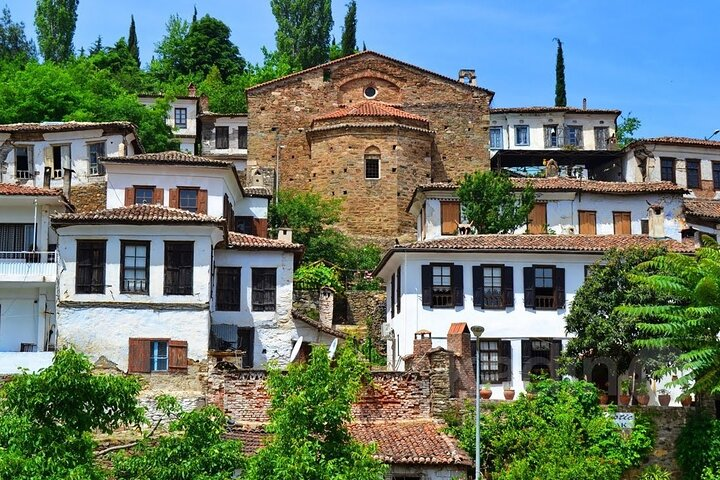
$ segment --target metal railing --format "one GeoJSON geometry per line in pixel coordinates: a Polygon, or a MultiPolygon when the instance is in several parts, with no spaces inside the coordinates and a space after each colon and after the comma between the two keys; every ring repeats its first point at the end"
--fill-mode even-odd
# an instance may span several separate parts
{"type": "Polygon", "coordinates": [[[29,179],[33,177],[32,173],[28,170],[16,170],[15,178],[20,179],[29,179]]]}

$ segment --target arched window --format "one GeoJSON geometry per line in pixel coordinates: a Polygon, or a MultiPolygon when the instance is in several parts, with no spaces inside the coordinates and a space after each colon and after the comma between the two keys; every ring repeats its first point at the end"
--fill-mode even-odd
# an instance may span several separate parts
{"type": "Polygon", "coordinates": [[[373,146],[366,149],[364,154],[365,164],[365,179],[380,179],[380,150],[376,147],[373,146]]]}

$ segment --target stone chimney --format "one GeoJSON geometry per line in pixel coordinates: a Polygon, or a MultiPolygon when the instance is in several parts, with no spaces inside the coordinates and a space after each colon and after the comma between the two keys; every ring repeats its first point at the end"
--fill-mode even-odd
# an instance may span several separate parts
{"type": "Polygon", "coordinates": [[[334,301],[334,289],[328,286],[324,286],[320,288],[319,305],[319,320],[322,325],[329,328],[332,328],[334,301]]]}
{"type": "Polygon", "coordinates": [[[69,201],[71,200],[71,177],[73,170],[70,168],[63,168],[63,193],[66,199],[69,201]]]}
{"type": "Polygon", "coordinates": [[[201,94],[199,98],[199,109],[201,113],[205,113],[210,112],[209,105],[209,97],[205,94],[201,94]]]}
{"type": "Polygon", "coordinates": [[[282,227],[278,229],[277,238],[278,240],[283,241],[288,243],[292,243],[292,229],[287,227],[282,227]]]}
{"type": "Polygon", "coordinates": [[[195,85],[191,82],[188,86],[188,96],[193,97],[195,97],[197,94],[197,90],[195,85]]]}
{"type": "Polygon", "coordinates": [[[125,157],[126,155],[126,147],[123,141],[118,144],[118,156],[121,157],[125,157]]]}
{"type": "Polygon", "coordinates": [[[432,341],[431,332],[427,330],[420,330],[415,333],[414,337],[413,350],[413,355],[417,358],[425,355],[428,351],[432,349],[432,341]]]}
{"type": "Polygon", "coordinates": [[[656,239],[665,238],[664,223],[664,207],[660,205],[654,204],[649,206],[648,211],[648,232],[650,237],[656,239]]]}
{"type": "Polygon", "coordinates": [[[462,83],[467,84],[473,86],[477,86],[476,74],[474,69],[460,69],[458,76],[458,80],[462,83]]]}

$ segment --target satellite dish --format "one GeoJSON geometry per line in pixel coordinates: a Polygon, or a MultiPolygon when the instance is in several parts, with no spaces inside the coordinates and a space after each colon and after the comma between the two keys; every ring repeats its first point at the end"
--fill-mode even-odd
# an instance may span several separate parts
{"type": "Polygon", "coordinates": [[[332,360],[334,356],[337,348],[338,343],[338,339],[336,337],[331,343],[329,348],[328,357],[332,360]]]}
{"type": "Polygon", "coordinates": [[[301,348],[303,340],[303,336],[300,336],[297,340],[292,351],[289,362],[292,363],[296,358],[301,348]]]}

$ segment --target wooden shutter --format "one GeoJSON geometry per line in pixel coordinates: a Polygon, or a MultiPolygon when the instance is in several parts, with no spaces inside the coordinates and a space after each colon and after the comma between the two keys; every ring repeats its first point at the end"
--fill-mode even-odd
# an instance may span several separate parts
{"type": "Polygon", "coordinates": [[[551,340],[551,346],[550,373],[551,378],[557,378],[557,371],[558,361],[561,354],[562,348],[562,340],[551,340]]]}
{"type": "Polygon", "coordinates": [[[421,268],[422,297],[422,306],[432,306],[432,265],[423,265],[421,268]]]}
{"type": "Polygon", "coordinates": [[[135,188],[133,187],[126,187],[125,190],[125,206],[130,206],[135,204],[135,188]]]}
{"type": "Polygon", "coordinates": [[[521,352],[522,374],[522,380],[530,380],[530,375],[531,367],[530,363],[531,357],[531,340],[522,340],[521,345],[521,352]]]}
{"type": "Polygon", "coordinates": [[[473,284],[473,306],[483,308],[484,306],[484,285],[483,266],[472,266],[473,284]]]}
{"type": "Polygon", "coordinates": [[[511,341],[498,341],[499,349],[499,382],[507,382],[511,381],[512,373],[512,362],[511,341]]]}
{"type": "Polygon", "coordinates": [[[395,299],[396,277],[394,273],[391,277],[390,292],[390,318],[394,317],[395,313],[395,299]]]}
{"type": "Polygon", "coordinates": [[[171,340],[168,343],[168,370],[172,373],[186,373],[188,368],[187,350],[188,346],[187,341],[171,340]]]}
{"type": "Polygon", "coordinates": [[[535,299],[534,276],[534,267],[523,267],[524,289],[524,305],[526,309],[535,309],[535,299]]]}
{"type": "Polygon", "coordinates": [[[547,204],[545,203],[536,202],[534,207],[528,217],[528,233],[533,234],[543,234],[547,233],[546,227],[547,225],[547,204]]]}
{"type": "Polygon", "coordinates": [[[562,309],[565,305],[565,268],[554,268],[555,305],[557,309],[562,309]]]}
{"type": "Polygon", "coordinates": [[[179,190],[175,188],[176,189],[170,189],[169,192],[169,207],[174,208],[179,208],[179,190]]]}
{"type": "Polygon", "coordinates": [[[441,209],[441,235],[452,235],[456,234],[458,225],[460,221],[460,203],[456,201],[440,201],[441,209]]]}
{"type": "Polygon", "coordinates": [[[153,192],[153,203],[159,205],[164,205],[164,189],[156,187],[153,192]]]}
{"type": "Polygon", "coordinates": [[[454,304],[456,306],[464,306],[464,292],[463,271],[463,267],[460,265],[452,265],[452,285],[454,304]]]}
{"type": "Polygon", "coordinates": [[[401,295],[402,291],[401,286],[401,267],[399,266],[397,271],[396,280],[396,295],[397,311],[398,315],[401,311],[401,295]]]}
{"type": "Polygon", "coordinates": [[[129,338],[128,363],[128,373],[150,373],[150,357],[151,341],[146,339],[134,338],[129,338]]]}
{"type": "Polygon", "coordinates": [[[257,218],[253,217],[252,222],[253,220],[253,229],[252,234],[259,237],[267,238],[268,234],[268,223],[267,219],[257,218]]]}
{"type": "Polygon", "coordinates": [[[614,230],[614,234],[619,235],[631,235],[631,223],[630,212],[613,212],[614,230]]]}
{"type": "Polygon", "coordinates": [[[208,190],[198,190],[197,197],[197,213],[207,214],[208,208],[208,190]]]}
{"type": "Polygon", "coordinates": [[[513,271],[513,267],[504,266],[502,270],[502,286],[504,305],[506,307],[514,307],[514,286],[513,271]]]}
{"type": "Polygon", "coordinates": [[[596,211],[578,211],[579,219],[579,233],[585,235],[597,235],[596,224],[596,211]]]}

